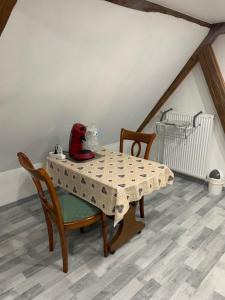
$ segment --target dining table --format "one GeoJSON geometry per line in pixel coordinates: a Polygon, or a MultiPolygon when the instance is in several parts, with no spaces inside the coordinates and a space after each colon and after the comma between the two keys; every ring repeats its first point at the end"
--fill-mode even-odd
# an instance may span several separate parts
{"type": "Polygon", "coordinates": [[[113,220],[115,229],[115,233],[108,246],[109,252],[113,253],[124,244],[137,234],[141,232],[145,225],[142,218],[142,221],[136,219],[136,207],[138,202],[142,197],[168,185],[173,184],[174,176],[173,172],[165,165],[154,161],[148,160],[122,153],[112,151],[101,147],[95,154],[95,158],[84,161],[75,161],[69,157],[62,159],[50,156],[47,157],[47,170],[54,184],[92,204],[99,208],[102,212],[113,220]]]}

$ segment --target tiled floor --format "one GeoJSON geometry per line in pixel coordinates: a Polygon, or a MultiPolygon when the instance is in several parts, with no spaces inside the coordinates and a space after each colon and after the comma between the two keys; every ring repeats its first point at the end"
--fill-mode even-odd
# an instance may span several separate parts
{"type": "Polygon", "coordinates": [[[76,232],[69,235],[69,246],[70,250],[69,263],[69,272],[66,276],[61,270],[62,266],[58,237],[55,253],[48,253],[47,235],[42,213],[38,199],[26,200],[7,207],[0,208],[0,299],[82,299],[86,300],[117,299],[127,299],[182,300],[186,299],[201,300],[211,299],[218,300],[225,299],[225,195],[209,198],[205,185],[177,177],[174,185],[153,194],[146,198],[145,207],[146,216],[145,220],[146,226],[142,233],[112,255],[107,258],[102,257],[102,243],[100,232],[96,226],[89,229],[83,234],[76,232]]]}

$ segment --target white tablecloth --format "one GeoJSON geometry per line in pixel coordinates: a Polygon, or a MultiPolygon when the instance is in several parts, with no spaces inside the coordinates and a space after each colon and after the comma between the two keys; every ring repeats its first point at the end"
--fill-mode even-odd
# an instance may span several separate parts
{"type": "Polygon", "coordinates": [[[98,153],[102,157],[95,159],[82,162],[73,162],[67,159],[61,160],[50,157],[47,158],[47,170],[55,184],[89,202],[101,209],[107,215],[115,215],[114,226],[118,223],[129,209],[129,202],[138,201],[141,197],[161,188],[173,183],[174,176],[171,170],[166,166],[159,163],[131,156],[121,153],[116,153],[102,148],[98,153]]]}

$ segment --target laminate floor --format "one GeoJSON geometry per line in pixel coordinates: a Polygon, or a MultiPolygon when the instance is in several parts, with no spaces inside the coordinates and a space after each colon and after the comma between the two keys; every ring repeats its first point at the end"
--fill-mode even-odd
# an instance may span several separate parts
{"type": "Polygon", "coordinates": [[[105,299],[122,300],[132,299],[137,300],[145,299],[162,300],[184,300],[188,299],[199,300],[225,300],[225,195],[219,196],[209,196],[205,185],[177,176],[174,185],[161,190],[147,197],[145,203],[145,229],[114,254],[105,259],[102,254],[102,242],[100,231],[97,226],[91,227],[82,235],[77,231],[69,234],[68,238],[69,248],[69,274],[62,273],[62,264],[58,236],[54,253],[48,252],[48,245],[46,227],[38,198],[24,200],[14,204],[0,208],[0,299],[54,299],[101,300],[105,299]]]}

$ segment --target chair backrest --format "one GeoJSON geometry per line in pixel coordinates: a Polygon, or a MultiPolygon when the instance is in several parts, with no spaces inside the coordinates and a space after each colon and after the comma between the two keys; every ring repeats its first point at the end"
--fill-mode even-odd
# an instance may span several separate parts
{"type": "Polygon", "coordinates": [[[131,155],[139,157],[139,156],[141,153],[141,145],[142,143],[146,144],[145,154],[144,155],[144,159],[148,159],[149,157],[151,147],[154,140],[156,136],[156,134],[154,133],[146,134],[148,133],[134,132],[123,128],[121,129],[120,138],[120,152],[123,152],[124,140],[127,140],[134,141],[131,146],[131,155]],[[136,154],[134,154],[134,149],[137,144],[138,146],[138,150],[136,154]]]}
{"type": "Polygon", "coordinates": [[[55,223],[59,223],[63,222],[63,219],[61,209],[56,191],[54,186],[47,172],[43,168],[35,169],[32,163],[28,157],[24,154],[24,153],[21,152],[17,153],[18,159],[21,165],[25,170],[29,172],[35,185],[42,205],[45,215],[49,216],[55,223]],[[46,197],[46,193],[44,191],[41,183],[44,183],[46,185],[48,194],[49,194],[50,198],[46,197]]]}

